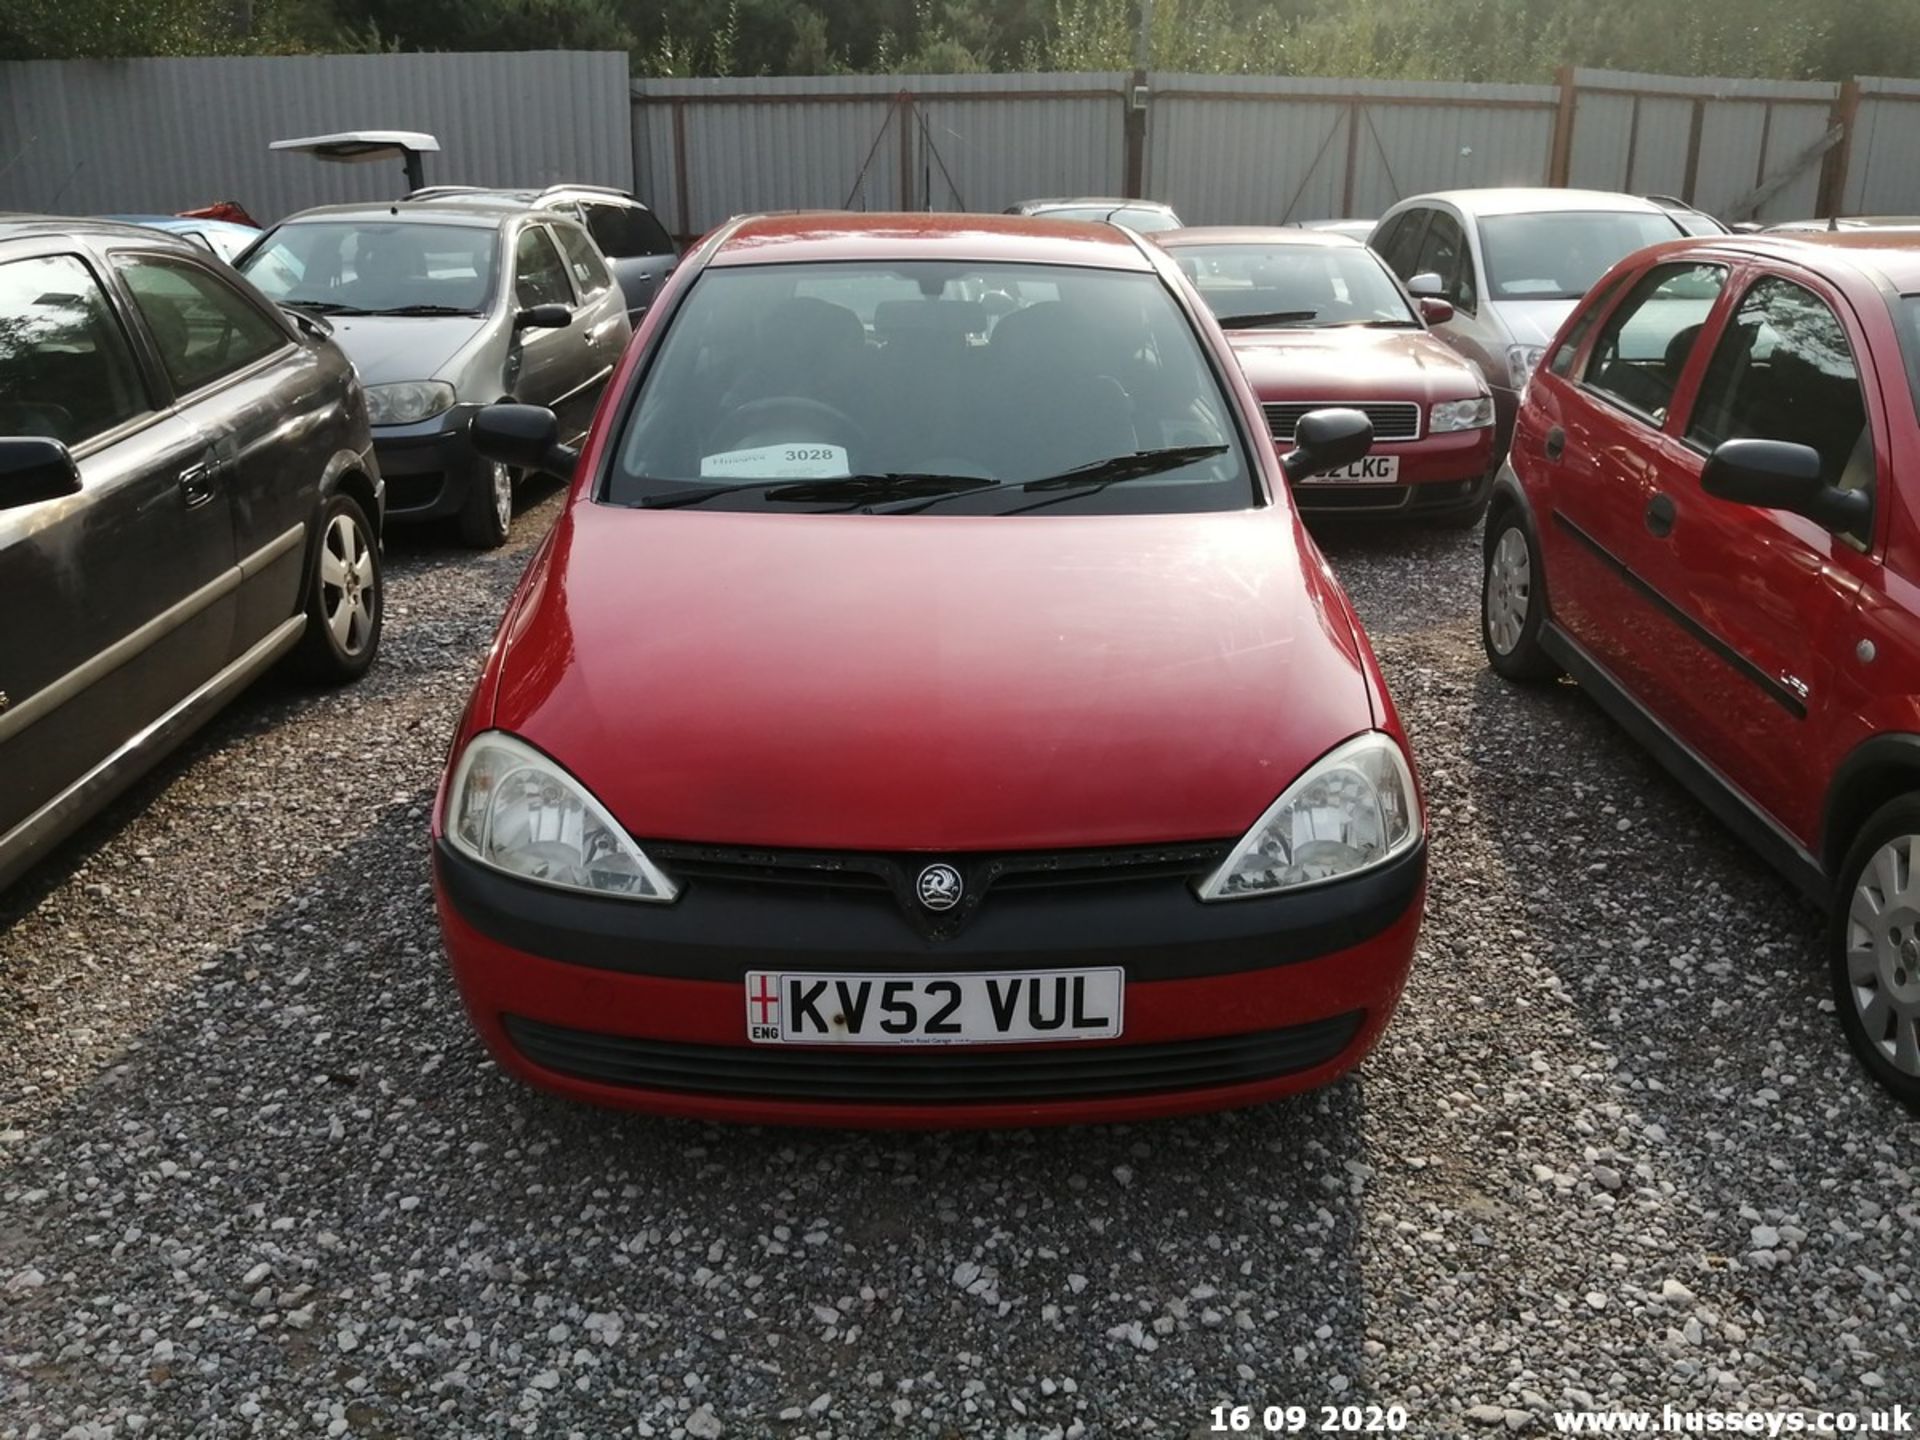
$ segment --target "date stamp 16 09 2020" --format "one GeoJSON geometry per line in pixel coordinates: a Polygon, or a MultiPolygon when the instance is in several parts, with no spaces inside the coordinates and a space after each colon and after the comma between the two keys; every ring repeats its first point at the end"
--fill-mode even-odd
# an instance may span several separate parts
{"type": "Polygon", "coordinates": [[[1307,1434],[1341,1436],[1402,1433],[1408,1429],[1409,1415],[1404,1407],[1367,1404],[1331,1405],[1269,1405],[1265,1406],[1220,1404],[1212,1407],[1210,1430],[1215,1433],[1284,1435],[1307,1434]]]}

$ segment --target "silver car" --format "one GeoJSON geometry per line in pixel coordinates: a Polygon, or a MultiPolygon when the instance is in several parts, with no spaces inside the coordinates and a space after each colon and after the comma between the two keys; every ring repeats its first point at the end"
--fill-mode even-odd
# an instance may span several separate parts
{"type": "Polygon", "coordinates": [[[1393,207],[1382,218],[1369,243],[1414,295],[1438,297],[1452,304],[1454,315],[1431,326],[1433,333],[1480,368],[1493,393],[1496,412],[1496,456],[1507,451],[1521,392],[1550,340],[1594,282],[1620,259],[1647,245],[1687,234],[1681,223],[1657,202],[1631,195],[1587,190],[1516,187],[1443,192],[1413,197],[1393,207]]]}
{"type": "Polygon", "coordinates": [[[296,214],[275,227],[241,259],[239,270],[272,300],[326,320],[367,387],[378,466],[387,480],[389,521],[454,519],[465,542],[484,549],[504,544],[511,526],[515,472],[475,455],[466,432],[476,409],[504,398],[553,409],[568,441],[583,437],[600,394],[631,334],[625,299],[589,234],[577,221],[526,205],[404,203],[325,207],[296,214]]]}

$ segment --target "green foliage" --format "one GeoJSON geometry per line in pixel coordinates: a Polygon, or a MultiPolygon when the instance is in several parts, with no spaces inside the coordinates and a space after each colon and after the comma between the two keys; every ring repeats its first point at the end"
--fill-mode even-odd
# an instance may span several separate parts
{"type": "Polygon", "coordinates": [[[825,73],[847,70],[910,73],[1017,69],[1126,70],[1134,64],[1141,3],[1151,3],[1150,62],[1158,70],[1484,81],[1542,81],[1562,64],[1689,74],[1840,78],[1856,74],[1920,75],[1920,0],[1848,0],[1827,6],[1800,0],[1151,0],[0,0],[0,58],[249,52],[588,48],[628,50],[637,73],[669,76],[825,73]]]}

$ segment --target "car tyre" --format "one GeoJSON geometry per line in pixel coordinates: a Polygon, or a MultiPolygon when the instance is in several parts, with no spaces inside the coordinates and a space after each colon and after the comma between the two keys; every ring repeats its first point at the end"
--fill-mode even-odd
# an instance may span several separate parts
{"type": "Polygon", "coordinates": [[[1867,1073],[1911,1110],[1920,1114],[1920,795],[1908,795],[1890,802],[1870,817],[1854,840],[1841,867],[1829,928],[1828,949],[1833,999],[1848,1041],[1867,1073]]]}
{"type": "Polygon", "coordinates": [[[322,684],[342,684],[358,679],[372,664],[380,644],[384,612],[384,582],[378,538],[359,503],[349,494],[334,494],[323,507],[305,607],[307,624],[294,655],[295,666],[306,678],[322,684]]]}
{"type": "Polygon", "coordinates": [[[473,549],[495,550],[505,544],[511,531],[515,476],[509,468],[499,462],[481,461],[474,470],[457,521],[461,541],[473,549]]]}
{"type": "Polygon", "coordinates": [[[1490,521],[1485,551],[1482,604],[1482,642],[1490,665],[1495,672],[1510,680],[1542,680],[1556,678],[1562,670],[1539,645],[1545,607],[1538,548],[1520,510],[1509,504],[1490,521]]]}

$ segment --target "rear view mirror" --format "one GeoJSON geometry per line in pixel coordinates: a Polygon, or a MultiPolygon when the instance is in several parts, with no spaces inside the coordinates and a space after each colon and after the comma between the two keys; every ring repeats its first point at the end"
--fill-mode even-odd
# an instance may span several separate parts
{"type": "Polygon", "coordinates": [[[470,424],[470,440],[476,452],[483,458],[518,470],[545,473],[564,480],[571,479],[579,452],[560,443],[557,419],[551,410],[538,406],[503,402],[490,405],[476,412],[470,424]]]}
{"type": "Polygon", "coordinates": [[[1370,420],[1361,411],[1345,408],[1330,408],[1312,411],[1301,417],[1295,427],[1292,450],[1282,457],[1282,464],[1290,482],[1339,470],[1365,457],[1371,448],[1373,432],[1370,420]]]}
{"type": "Polygon", "coordinates": [[[1711,453],[1700,480],[1705,493],[1731,502],[1798,513],[1831,530],[1863,536],[1872,514],[1871,498],[1865,492],[1840,490],[1822,480],[1820,454],[1810,446],[1775,440],[1748,438],[1724,441],[1711,453]]]}
{"type": "Polygon", "coordinates": [[[1412,276],[1408,283],[1408,291],[1416,297],[1427,297],[1444,298],[1444,283],[1440,275],[1434,272],[1422,272],[1412,276]]]}
{"type": "Polygon", "coordinates": [[[514,317],[513,326],[516,331],[531,328],[565,328],[571,325],[572,315],[567,306],[557,303],[546,303],[519,310],[514,317]]]}
{"type": "Polygon", "coordinates": [[[1442,324],[1452,319],[1455,313],[1455,308],[1448,300],[1435,296],[1418,296],[1416,302],[1423,320],[1430,325],[1442,324]]]}
{"type": "Polygon", "coordinates": [[[23,437],[0,437],[0,509],[17,507],[78,493],[82,487],[79,472],[66,444],[47,437],[27,436],[23,437]]]}

